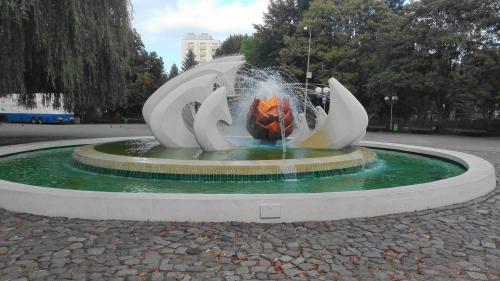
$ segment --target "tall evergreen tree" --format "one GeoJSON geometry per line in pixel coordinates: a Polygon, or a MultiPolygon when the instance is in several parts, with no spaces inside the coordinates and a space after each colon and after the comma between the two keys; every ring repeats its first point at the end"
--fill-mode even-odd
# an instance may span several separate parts
{"type": "Polygon", "coordinates": [[[182,64],[182,70],[183,72],[188,70],[192,68],[198,64],[198,63],[196,60],[194,52],[190,49],[186,55],[182,64]]]}
{"type": "Polygon", "coordinates": [[[171,66],[168,77],[169,80],[175,77],[179,74],[179,71],[177,66],[175,63],[171,66]]]}
{"type": "Polygon", "coordinates": [[[126,100],[126,79],[130,69],[129,64],[131,33],[129,0],[90,1],[68,0],[64,1],[54,0],[0,0],[0,95],[20,93],[24,104],[30,104],[36,92],[62,94],[67,109],[86,114],[107,109],[113,109],[123,104],[126,100]]]}

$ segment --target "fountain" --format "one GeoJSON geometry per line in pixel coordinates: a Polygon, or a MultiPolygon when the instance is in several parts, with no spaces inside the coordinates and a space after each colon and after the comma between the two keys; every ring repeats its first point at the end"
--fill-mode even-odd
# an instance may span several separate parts
{"type": "Polygon", "coordinates": [[[337,219],[341,218],[370,216],[424,209],[462,202],[483,195],[496,187],[494,169],[488,162],[468,154],[421,147],[369,142],[361,142],[366,132],[368,117],[364,108],[350,92],[333,77],[329,81],[331,106],[328,113],[304,98],[304,88],[285,71],[278,69],[262,70],[246,65],[241,55],[216,59],[209,63],[201,64],[169,81],[150,97],[143,107],[143,116],[155,137],[78,140],[0,147],[0,207],[15,211],[46,215],[99,219],[164,220],[181,221],[247,221],[270,222],[337,219]]]}

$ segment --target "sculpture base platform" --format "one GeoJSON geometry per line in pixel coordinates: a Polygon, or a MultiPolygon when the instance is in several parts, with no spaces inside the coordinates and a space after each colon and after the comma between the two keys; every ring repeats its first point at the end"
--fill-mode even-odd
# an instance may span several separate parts
{"type": "Polygon", "coordinates": [[[110,174],[119,176],[187,181],[263,181],[326,177],[358,172],[375,161],[375,153],[365,147],[352,147],[341,151],[329,150],[305,151],[300,149],[296,151],[292,148],[282,156],[277,153],[277,149],[261,148],[253,148],[259,151],[256,156],[254,151],[250,152],[240,148],[222,154],[210,153],[194,160],[195,151],[175,150],[169,149],[150,157],[146,157],[133,153],[125,153],[119,149],[110,149],[107,153],[106,146],[113,147],[120,146],[116,144],[90,145],[77,148],[73,153],[73,157],[78,167],[94,172],[110,174]],[[247,158],[253,160],[233,160],[247,158]],[[263,156],[265,160],[255,159],[263,156]],[[278,157],[285,159],[272,159],[278,157]]]}

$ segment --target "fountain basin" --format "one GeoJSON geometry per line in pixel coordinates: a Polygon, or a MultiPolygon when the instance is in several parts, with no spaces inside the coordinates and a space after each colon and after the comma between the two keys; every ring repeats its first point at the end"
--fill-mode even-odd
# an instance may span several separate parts
{"type": "MultiPolygon", "coordinates": [[[[29,185],[0,180],[0,207],[8,210],[43,215],[90,219],[146,220],[163,221],[232,221],[255,222],[283,222],[329,220],[348,218],[373,216],[427,209],[466,201],[483,195],[494,189],[496,184],[493,165],[478,157],[458,152],[406,145],[370,142],[362,142],[364,147],[395,150],[443,158],[460,164],[468,169],[463,174],[442,180],[419,184],[373,190],[313,193],[277,194],[173,194],[106,192],[67,190],[29,185]]],[[[102,139],[63,141],[0,147],[0,156],[56,147],[73,146],[123,140],[123,139],[102,139]]]]}
{"type": "MultiPolygon", "coordinates": [[[[224,151],[204,153],[204,159],[191,159],[199,152],[195,149],[162,149],[161,154],[154,157],[147,157],[129,156],[130,150],[120,151],[114,147],[131,146],[126,141],[94,145],[89,145],[76,148],[73,154],[74,159],[84,168],[95,172],[132,177],[192,181],[265,181],[282,179],[329,176],[341,174],[353,173],[372,163],[375,159],[375,153],[365,147],[355,147],[341,151],[327,150],[310,150],[300,149],[296,154],[294,149],[283,155],[276,153],[276,149],[258,149],[261,151],[255,152],[256,148],[239,148],[232,151],[224,151]],[[252,158],[251,153],[267,158],[263,160],[235,160],[232,158],[252,158]],[[280,159],[291,154],[287,159],[280,159]],[[105,152],[107,148],[110,152],[105,152]],[[261,155],[267,153],[271,155],[261,155]]],[[[146,145],[154,139],[140,139],[133,142],[143,141],[146,145]]]]}

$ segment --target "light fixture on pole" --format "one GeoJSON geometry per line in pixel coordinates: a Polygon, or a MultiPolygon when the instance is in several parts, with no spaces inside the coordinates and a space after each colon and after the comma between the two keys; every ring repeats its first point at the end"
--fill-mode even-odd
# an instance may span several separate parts
{"type": "Polygon", "coordinates": [[[399,98],[399,97],[395,95],[393,96],[385,96],[384,99],[386,103],[390,105],[390,125],[389,130],[392,131],[393,123],[393,106],[398,102],[399,98]]]}
{"type": "Polygon", "coordinates": [[[306,78],[305,92],[304,99],[304,113],[306,113],[307,103],[307,97],[308,85],[308,81],[311,77],[312,79],[312,72],[309,71],[310,58],[311,46],[312,33],[310,28],[306,26],[305,28],[304,26],[304,31],[308,31],[309,33],[308,55],[307,61],[306,78]]]}
{"type": "Polygon", "coordinates": [[[323,108],[326,112],[326,105],[329,93],[330,93],[330,88],[326,87],[322,88],[320,87],[316,87],[315,89],[315,93],[318,95],[322,95],[322,100],[323,108]]]}

